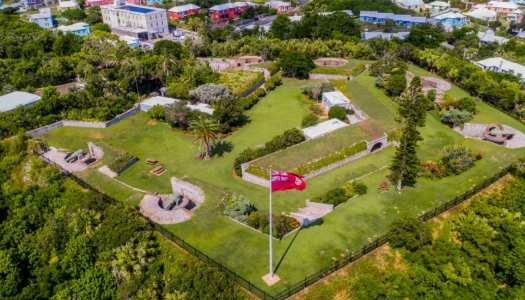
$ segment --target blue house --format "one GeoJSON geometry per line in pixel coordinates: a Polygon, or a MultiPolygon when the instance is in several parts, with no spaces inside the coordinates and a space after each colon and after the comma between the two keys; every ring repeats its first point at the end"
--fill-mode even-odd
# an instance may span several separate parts
{"type": "Polygon", "coordinates": [[[148,6],[152,6],[154,4],[161,4],[163,3],[162,0],[147,0],[147,4],[148,6]]]}
{"type": "Polygon", "coordinates": [[[387,19],[394,21],[396,25],[403,25],[408,27],[412,27],[416,24],[423,24],[428,20],[424,17],[415,17],[408,15],[398,15],[391,13],[380,13],[376,11],[361,11],[360,16],[360,21],[366,22],[370,22],[376,24],[385,24],[387,19]]]}
{"type": "Polygon", "coordinates": [[[469,21],[468,17],[460,13],[448,12],[434,17],[433,19],[434,19],[436,23],[443,23],[443,25],[451,25],[457,27],[462,27],[466,25],[469,21]]]}
{"type": "Polygon", "coordinates": [[[39,14],[30,15],[30,22],[32,22],[36,23],[41,27],[46,29],[55,27],[57,25],[55,20],[51,13],[51,10],[48,8],[44,8],[39,10],[39,14]]]}
{"type": "Polygon", "coordinates": [[[59,30],[65,33],[70,32],[77,35],[82,37],[85,36],[89,36],[91,32],[88,24],[83,22],[78,22],[80,23],[75,23],[71,25],[62,25],[57,28],[57,30],[59,30]]]}

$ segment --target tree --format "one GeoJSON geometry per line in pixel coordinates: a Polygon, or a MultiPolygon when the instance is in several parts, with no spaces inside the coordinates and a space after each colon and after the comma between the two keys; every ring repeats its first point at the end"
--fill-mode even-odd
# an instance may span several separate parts
{"type": "Polygon", "coordinates": [[[241,18],[246,19],[250,19],[254,18],[256,13],[254,8],[252,7],[254,6],[249,6],[245,11],[241,13],[241,18]]]}
{"type": "Polygon", "coordinates": [[[189,93],[191,97],[205,103],[212,103],[220,100],[226,98],[231,98],[232,94],[231,90],[224,84],[215,84],[211,83],[209,84],[204,84],[195,89],[190,91],[189,93]]]}
{"type": "Polygon", "coordinates": [[[278,15],[272,23],[270,27],[269,33],[271,37],[276,38],[281,40],[286,39],[290,31],[291,27],[291,22],[287,15],[283,14],[279,15],[278,15]]]}
{"type": "Polygon", "coordinates": [[[74,278],[80,278],[84,272],[92,267],[95,260],[94,253],[91,243],[90,239],[85,235],[79,235],[68,242],[66,246],[66,251],[63,259],[61,262],[65,271],[69,274],[74,278]]]}
{"type": "Polygon", "coordinates": [[[423,140],[417,128],[425,125],[426,117],[426,108],[427,110],[426,100],[422,90],[420,78],[416,75],[413,79],[408,89],[403,93],[399,102],[398,115],[397,121],[404,125],[401,138],[390,168],[392,172],[392,180],[397,182],[397,189],[401,190],[403,181],[414,181],[418,174],[420,167],[420,162],[416,152],[417,142],[423,140]]]}
{"type": "Polygon", "coordinates": [[[414,217],[408,217],[406,216],[393,221],[390,226],[389,240],[392,247],[405,247],[407,250],[412,251],[419,249],[432,240],[431,232],[429,226],[422,221],[414,217]]]}
{"type": "Polygon", "coordinates": [[[303,118],[301,124],[302,128],[306,128],[317,124],[320,122],[320,118],[314,115],[310,114],[309,114],[303,118]]]}
{"type": "Polygon", "coordinates": [[[241,103],[237,100],[231,97],[223,98],[217,101],[214,106],[213,119],[220,123],[219,128],[221,133],[226,133],[230,131],[232,126],[239,122],[243,114],[243,109],[241,103]]]}
{"type": "Polygon", "coordinates": [[[402,72],[397,72],[389,77],[386,84],[386,90],[393,96],[397,96],[399,95],[406,89],[407,85],[406,75],[402,72]]]}
{"type": "Polygon", "coordinates": [[[445,36],[434,28],[433,29],[431,24],[424,24],[422,25],[417,25],[412,29],[407,37],[406,37],[405,41],[421,49],[432,48],[430,49],[436,48],[443,42],[445,41],[445,36]]]}
{"type": "Polygon", "coordinates": [[[111,29],[109,25],[104,23],[98,23],[93,26],[93,31],[97,30],[106,32],[111,33],[111,29]]]}
{"type": "Polygon", "coordinates": [[[95,211],[86,209],[79,209],[77,212],[73,213],[73,220],[70,225],[76,233],[80,234],[84,234],[90,238],[92,238],[94,234],[101,222],[101,214],[95,211]]]}
{"type": "Polygon", "coordinates": [[[476,113],[476,109],[477,101],[470,97],[465,97],[460,99],[459,99],[457,103],[457,109],[470,112],[470,113],[474,114],[476,113]]]}
{"type": "Polygon", "coordinates": [[[154,44],[153,53],[156,55],[161,55],[167,57],[174,57],[178,59],[180,59],[183,52],[183,47],[181,43],[175,42],[168,40],[162,40],[160,41],[159,41],[154,44]]]}
{"type": "Polygon", "coordinates": [[[309,53],[305,53],[291,50],[292,51],[286,51],[281,53],[279,57],[277,65],[295,78],[296,74],[303,75],[307,75],[312,70],[316,67],[312,57],[309,53]]]}
{"type": "Polygon", "coordinates": [[[442,114],[441,118],[442,122],[455,126],[458,126],[467,122],[473,119],[473,115],[471,112],[452,108],[452,109],[449,110],[443,113],[442,114]]]}
{"type": "MultiPolygon", "coordinates": [[[[86,21],[91,25],[95,25],[99,23],[102,23],[102,17],[101,10],[99,6],[92,6],[86,11],[88,11],[87,18],[86,16],[86,21]]],[[[79,3],[79,5],[83,6],[83,5],[79,3]]],[[[86,0],[81,0],[84,1],[86,0]]]]}
{"type": "Polygon", "coordinates": [[[81,9],[77,8],[72,8],[74,9],[69,9],[62,12],[62,16],[66,18],[70,21],[80,21],[84,20],[87,16],[85,12],[81,9]]]}
{"type": "Polygon", "coordinates": [[[76,35],[70,32],[62,33],[62,31],[58,31],[56,40],[54,42],[52,47],[53,51],[56,55],[61,56],[71,55],[80,51],[82,47],[82,37],[76,35]]]}
{"type": "Polygon", "coordinates": [[[197,118],[192,121],[190,127],[190,131],[193,137],[195,138],[194,143],[198,141],[205,144],[206,150],[206,159],[211,159],[210,153],[211,147],[218,139],[217,133],[219,130],[219,125],[217,121],[212,119],[206,118],[201,115],[197,118]]]}
{"type": "Polygon", "coordinates": [[[186,127],[188,122],[188,117],[191,111],[189,107],[186,105],[186,101],[175,101],[174,103],[170,104],[165,107],[165,115],[167,120],[170,125],[175,126],[186,127]]]}
{"type": "Polygon", "coordinates": [[[331,107],[328,113],[329,120],[330,119],[334,119],[334,118],[344,121],[347,119],[347,115],[345,110],[343,107],[334,105],[334,106],[331,107]]]}

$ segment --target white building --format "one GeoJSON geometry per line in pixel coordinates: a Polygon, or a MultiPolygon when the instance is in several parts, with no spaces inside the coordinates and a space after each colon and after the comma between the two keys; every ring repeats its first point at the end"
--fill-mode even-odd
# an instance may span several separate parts
{"type": "Polygon", "coordinates": [[[79,8],[79,6],[76,2],[72,1],[59,1],[59,6],[58,4],[57,10],[62,12],[66,10],[77,8],[79,8]]]}
{"type": "Polygon", "coordinates": [[[302,129],[303,132],[307,139],[313,139],[324,135],[345,127],[350,125],[343,122],[338,119],[333,119],[317,124],[313,126],[302,129]]]}
{"type": "Polygon", "coordinates": [[[496,58],[491,58],[483,60],[476,62],[473,61],[474,64],[484,69],[484,70],[488,70],[502,73],[513,74],[517,76],[523,80],[525,80],[525,66],[515,63],[499,57],[494,57],[496,58]]]}
{"type": "Polygon", "coordinates": [[[487,21],[495,21],[497,17],[497,12],[493,11],[494,10],[489,10],[485,4],[479,4],[472,7],[472,8],[469,12],[465,13],[465,15],[471,17],[482,20],[487,21]]]}
{"type": "Polygon", "coordinates": [[[125,36],[121,36],[120,35],[119,40],[124,41],[127,43],[128,47],[135,47],[140,45],[140,39],[135,37],[125,36]]]}
{"type": "Polygon", "coordinates": [[[394,0],[392,1],[398,5],[398,6],[402,8],[416,11],[420,12],[425,10],[425,5],[423,0],[394,0]]]}
{"type": "MultiPolygon", "coordinates": [[[[143,111],[148,111],[155,106],[159,105],[160,106],[166,106],[174,103],[181,100],[172,98],[159,96],[156,96],[145,100],[140,103],[140,109],[143,111]]],[[[214,109],[213,110],[209,104],[202,103],[195,105],[189,104],[185,105],[193,111],[196,110],[213,115],[214,109]]]]}
{"type": "Polygon", "coordinates": [[[117,3],[116,1],[115,5],[106,5],[101,7],[102,17],[104,23],[110,25],[113,33],[120,35],[125,35],[142,39],[147,39],[161,35],[169,34],[167,18],[167,10],[160,8],[140,6],[131,4],[119,5],[123,2],[117,3]]]}
{"type": "Polygon", "coordinates": [[[429,9],[430,10],[432,14],[438,13],[450,10],[451,8],[450,2],[436,1],[435,1],[425,5],[427,9],[429,9]]]}
{"type": "Polygon", "coordinates": [[[15,109],[20,106],[24,106],[28,107],[41,100],[41,97],[37,95],[25,92],[16,91],[5,95],[0,96],[0,112],[4,112],[16,110],[15,109]]]}
{"type": "Polygon", "coordinates": [[[335,90],[337,91],[331,92],[327,92],[322,94],[322,105],[329,111],[331,107],[336,106],[340,106],[346,109],[350,108],[350,100],[343,94],[339,91],[335,90]]]}
{"type": "Polygon", "coordinates": [[[496,36],[492,30],[488,30],[485,32],[478,32],[477,36],[480,40],[480,45],[484,45],[492,42],[496,42],[501,45],[506,43],[510,40],[504,37],[496,36]]]}

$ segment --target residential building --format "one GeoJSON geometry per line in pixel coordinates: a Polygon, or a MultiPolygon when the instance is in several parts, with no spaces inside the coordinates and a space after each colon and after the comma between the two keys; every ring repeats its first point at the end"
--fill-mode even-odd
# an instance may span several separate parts
{"type": "Polygon", "coordinates": [[[41,100],[41,97],[37,95],[25,92],[16,91],[5,95],[0,96],[0,112],[4,112],[16,110],[15,109],[20,106],[24,106],[28,107],[41,100]]]}
{"type": "Polygon", "coordinates": [[[492,30],[488,30],[485,32],[478,32],[477,35],[480,40],[480,45],[485,45],[492,42],[496,42],[501,45],[506,43],[510,40],[504,37],[496,36],[492,30]]]}
{"type": "Polygon", "coordinates": [[[427,9],[429,9],[430,10],[432,14],[439,13],[447,11],[449,11],[451,8],[450,2],[436,1],[435,1],[425,5],[427,9]]]}
{"type": "MultiPolygon", "coordinates": [[[[338,11],[346,13],[350,16],[353,17],[354,15],[352,10],[340,10],[338,11]]],[[[337,11],[332,11],[330,12],[322,12],[318,14],[320,15],[324,15],[324,16],[333,14],[333,13],[337,11]]]]}
{"type": "Polygon", "coordinates": [[[380,32],[364,32],[361,37],[365,40],[369,40],[369,39],[378,37],[380,38],[389,40],[393,38],[398,38],[402,40],[403,40],[408,36],[410,32],[387,33],[380,32]]]}
{"type": "Polygon", "coordinates": [[[188,5],[177,6],[172,8],[168,10],[168,15],[169,19],[173,20],[176,19],[180,21],[184,21],[184,20],[187,16],[195,14],[200,12],[201,11],[200,7],[192,4],[186,4],[188,5]]]}
{"type": "Polygon", "coordinates": [[[339,91],[337,90],[333,92],[326,92],[322,94],[322,104],[325,108],[326,110],[330,110],[331,107],[336,106],[340,106],[344,108],[345,109],[349,109],[350,107],[350,100],[343,94],[339,91]]]}
{"type": "Polygon", "coordinates": [[[75,23],[71,25],[62,25],[57,27],[57,30],[59,30],[65,33],[70,32],[77,35],[82,37],[85,36],[89,36],[91,32],[90,29],[89,24],[82,22],[78,22],[80,23],[75,23]]]}
{"type": "Polygon", "coordinates": [[[100,6],[109,5],[114,3],[114,0],[86,0],[85,2],[85,6],[87,7],[96,6],[100,6]]]}
{"type": "Polygon", "coordinates": [[[119,40],[124,41],[127,43],[128,47],[135,47],[140,45],[140,39],[135,37],[125,36],[121,36],[120,35],[119,40]]]}
{"type": "Polygon", "coordinates": [[[490,1],[487,5],[487,9],[494,11],[499,14],[506,15],[507,21],[517,21],[517,22],[521,21],[523,12],[520,10],[518,5],[512,2],[508,2],[490,1]]]}
{"type": "Polygon", "coordinates": [[[491,58],[480,61],[477,62],[473,61],[474,64],[484,69],[484,70],[488,70],[502,73],[513,74],[517,76],[522,80],[525,80],[525,66],[509,61],[500,57],[494,57],[496,58],[491,58]]]}
{"type": "Polygon", "coordinates": [[[266,2],[264,5],[271,9],[275,9],[279,12],[284,12],[290,10],[292,7],[290,2],[286,2],[280,1],[273,0],[266,2]]]}
{"type": "Polygon", "coordinates": [[[444,25],[448,24],[449,25],[457,27],[462,27],[468,23],[469,21],[468,17],[460,13],[450,12],[446,12],[448,13],[441,14],[434,17],[433,16],[433,20],[437,23],[441,23],[444,25]]]}
{"type": "Polygon", "coordinates": [[[53,17],[49,8],[43,8],[41,9],[40,9],[38,14],[36,14],[30,15],[29,20],[31,22],[37,23],[39,26],[46,29],[55,27],[56,26],[56,22],[53,17]]]}
{"type": "Polygon", "coordinates": [[[400,7],[405,9],[417,11],[419,12],[425,9],[425,5],[423,0],[393,0],[394,3],[400,7]]]}
{"type": "Polygon", "coordinates": [[[240,15],[243,12],[250,6],[254,7],[258,6],[256,4],[249,2],[236,2],[232,3],[228,3],[212,6],[214,7],[209,8],[209,15],[211,19],[216,21],[220,20],[229,19],[237,19],[240,15]]]}
{"type": "MultiPolygon", "coordinates": [[[[167,106],[181,100],[172,98],[160,96],[156,96],[145,100],[140,103],[140,109],[143,111],[148,111],[155,106],[167,106]]],[[[203,103],[199,103],[194,105],[189,103],[185,105],[193,111],[196,110],[212,115],[213,115],[214,109],[208,104],[203,103]]]]}
{"type": "Polygon", "coordinates": [[[167,12],[165,9],[159,8],[140,6],[131,4],[117,5],[106,5],[101,7],[102,17],[104,23],[110,25],[113,33],[120,35],[125,35],[142,39],[147,39],[169,33],[167,18],[167,12]]]}
{"type": "Polygon", "coordinates": [[[79,5],[74,1],[59,1],[59,5],[57,6],[57,10],[61,12],[67,10],[77,8],[79,8],[79,5]]]}
{"type": "MultiPolygon", "coordinates": [[[[45,0],[23,0],[20,2],[24,4],[22,6],[25,8],[36,8],[44,6],[45,2],[45,0]]],[[[50,3],[54,4],[54,0],[50,3]]]]}
{"type": "Polygon", "coordinates": [[[497,12],[493,11],[494,10],[489,10],[485,4],[479,4],[474,6],[473,6],[471,10],[469,12],[465,13],[465,15],[471,17],[481,20],[488,21],[488,22],[495,21],[497,18],[497,12]]]}
{"type": "Polygon", "coordinates": [[[361,11],[360,16],[360,21],[366,22],[370,22],[376,24],[385,24],[386,20],[393,20],[396,25],[402,25],[410,27],[414,26],[416,24],[423,24],[428,20],[424,17],[415,17],[408,15],[399,15],[391,13],[380,13],[376,11],[361,11]]]}
{"type": "Polygon", "coordinates": [[[307,139],[314,139],[322,136],[342,128],[349,126],[349,125],[342,121],[334,118],[306,128],[302,129],[303,132],[307,139]]]}
{"type": "MultiPolygon", "coordinates": [[[[0,10],[5,10],[3,9],[12,8],[17,9],[21,7],[21,4],[19,3],[14,3],[10,5],[2,5],[0,6],[0,10]]],[[[1,1],[0,3],[1,5],[1,1]]]]}

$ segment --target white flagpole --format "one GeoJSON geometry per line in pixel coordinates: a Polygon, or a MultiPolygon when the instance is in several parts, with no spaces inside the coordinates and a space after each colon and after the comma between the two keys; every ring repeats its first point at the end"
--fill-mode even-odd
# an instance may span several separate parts
{"type": "Polygon", "coordinates": [[[272,248],[272,172],[272,167],[270,164],[270,200],[269,221],[269,248],[270,246],[269,252],[269,256],[270,280],[273,280],[273,266],[272,255],[273,257],[272,248]]]}

